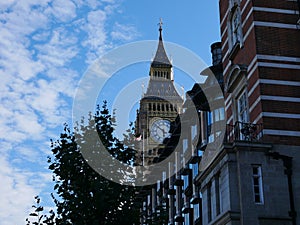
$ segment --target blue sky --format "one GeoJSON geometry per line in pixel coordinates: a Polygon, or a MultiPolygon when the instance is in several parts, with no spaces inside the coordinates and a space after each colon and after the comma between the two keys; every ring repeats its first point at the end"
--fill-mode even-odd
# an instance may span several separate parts
{"type": "MultiPolygon", "coordinates": [[[[72,120],[72,105],[75,92],[79,82],[84,73],[95,60],[108,51],[127,43],[144,40],[158,40],[158,19],[163,18],[163,36],[164,40],[184,46],[200,56],[207,64],[211,64],[210,44],[219,40],[219,25],[218,0],[190,0],[184,1],[172,0],[155,0],[149,1],[139,0],[7,0],[0,2],[0,102],[0,139],[1,143],[0,166],[0,220],[2,225],[23,224],[32,204],[34,195],[41,195],[44,206],[52,205],[50,195],[53,186],[50,172],[47,168],[47,155],[50,155],[50,138],[57,140],[65,122],[70,124],[72,120]]],[[[137,74],[147,74],[149,65],[145,64],[138,68],[137,74]]],[[[129,76],[133,70],[129,68],[126,72],[129,76]]]]}

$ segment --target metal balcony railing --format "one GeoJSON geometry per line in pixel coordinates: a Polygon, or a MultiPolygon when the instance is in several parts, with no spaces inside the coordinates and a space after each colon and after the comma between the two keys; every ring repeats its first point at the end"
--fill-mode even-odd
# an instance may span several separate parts
{"type": "Polygon", "coordinates": [[[263,135],[263,124],[258,124],[239,122],[239,121],[234,124],[227,124],[226,127],[225,142],[230,143],[236,141],[258,142],[262,141],[263,135]]]}

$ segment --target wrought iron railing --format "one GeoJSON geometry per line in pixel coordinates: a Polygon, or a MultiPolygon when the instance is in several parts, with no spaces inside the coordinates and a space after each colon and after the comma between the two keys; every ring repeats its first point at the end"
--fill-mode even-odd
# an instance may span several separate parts
{"type": "Polygon", "coordinates": [[[257,124],[249,123],[237,122],[234,124],[227,124],[226,127],[225,142],[229,142],[230,143],[234,141],[248,141],[253,142],[258,141],[256,142],[262,141],[263,135],[263,124],[257,124]]]}

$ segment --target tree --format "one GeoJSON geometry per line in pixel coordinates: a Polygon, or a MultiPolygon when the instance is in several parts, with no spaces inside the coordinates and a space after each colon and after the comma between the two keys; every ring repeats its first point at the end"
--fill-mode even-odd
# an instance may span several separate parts
{"type": "MultiPolygon", "coordinates": [[[[86,125],[83,119],[75,129],[77,129],[77,135],[71,132],[69,127],[65,125],[64,130],[58,141],[51,141],[51,145],[53,156],[48,158],[49,168],[53,173],[54,189],[56,193],[52,195],[56,207],[55,224],[93,225],[118,224],[129,224],[138,223],[138,213],[134,208],[135,195],[136,189],[132,186],[121,185],[103,177],[89,166],[94,161],[98,163],[97,159],[103,155],[104,151],[108,151],[115,159],[132,166],[134,160],[135,152],[133,149],[134,142],[128,140],[134,136],[131,128],[125,136],[125,141],[121,142],[113,136],[115,118],[110,114],[105,101],[102,108],[98,107],[94,116],[90,115],[86,125]],[[84,158],[81,151],[90,151],[90,158],[84,158]],[[95,131],[99,134],[97,138],[91,133],[95,131]],[[124,143],[128,144],[125,147],[124,143]]],[[[48,216],[42,216],[38,224],[51,224],[51,215],[53,218],[53,212],[48,216]]],[[[106,169],[110,169],[113,163],[107,163],[106,169]]],[[[122,180],[122,171],[118,174],[122,180]]]]}

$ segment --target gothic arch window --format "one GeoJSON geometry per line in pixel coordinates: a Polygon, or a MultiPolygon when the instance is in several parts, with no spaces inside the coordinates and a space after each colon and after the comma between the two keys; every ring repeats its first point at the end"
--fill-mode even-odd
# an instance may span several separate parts
{"type": "Polygon", "coordinates": [[[165,104],[162,104],[162,111],[165,111],[165,104]]]}
{"type": "Polygon", "coordinates": [[[243,46],[243,38],[242,29],[241,14],[239,2],[238,0],[231,0],[231,9],[228,18],[228,24],[227,22],[228,28],[228,41],[230,53],[230,58],[233,58],[237,50],[243,46]]]}
{"type": "Polygon", "coordinates": [[[156,111],[156,105],[157,104],[153,103],[153,111],[156,111]]]}
{"type": "Polygon", "coordinates": [[[150,102],[148,105],[149,111],[153,110],[152,109],[152,104],[150,102]]]}

